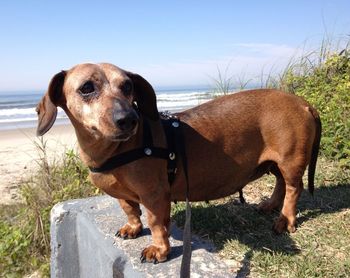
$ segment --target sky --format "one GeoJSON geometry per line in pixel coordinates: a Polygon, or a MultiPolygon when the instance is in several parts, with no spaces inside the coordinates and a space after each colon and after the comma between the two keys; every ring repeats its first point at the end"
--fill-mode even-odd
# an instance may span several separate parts
{"type": "Polygon", "coordinates": [[[61,70],[70,68],[76,64],[86,62],[108,62],[142,75],[156,88],[210,86],[218,74],[218,70],[238,80],[255,78],[264,72],[281,70],[289,59],[307,45],[308,48],[316,47],[325,35],[336,38],[350,36],[350,0],[287,0],[205,1],[136,1],[88,1],[68,1],[0,0],[0,91],[23,90],[44,90],[54,74],[61,70]]]}

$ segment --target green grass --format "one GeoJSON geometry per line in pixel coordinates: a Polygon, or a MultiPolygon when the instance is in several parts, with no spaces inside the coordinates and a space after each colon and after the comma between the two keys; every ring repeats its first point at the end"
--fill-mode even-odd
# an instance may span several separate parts
{"type": "MultiPolygon", "coordinates": [[[[231,197],[207,203],[192,203],[192,225],[194,233],[206,239],[213,241],[221,257],[229,263],[234,271],[238,272],[243,277],[350,277],[350,185],[342,183],[330,183],[324,180],[323,176],[334,175],[332,164],[322,160],[317,172],[323,175],[317,177],[320,185],[315,188],[314,198],[306,190],[302,195],[298,204],[298,228],[296,233],[277,235],[272,231],[273,220],[278,216],[278,211],[270,215],[261,214],[257,209],[257,204],[261,201],[270,196],[274,187],[274,178],[268,176],[245,187],[244,192],[248,204],[240,204],[237,198],[231,197]]],[[[184,204],[180,203],[172,207],[172,217],[178,224],[183,225],[185,215],[184,204]]],[[[341,179],[346,179],[350,173],[346,172],[341,179]]]]}

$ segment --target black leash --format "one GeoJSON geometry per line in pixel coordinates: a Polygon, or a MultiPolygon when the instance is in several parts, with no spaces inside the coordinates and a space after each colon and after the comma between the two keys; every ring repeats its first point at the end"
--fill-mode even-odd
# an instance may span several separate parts
{"type": "Polygon", "coordinates": [[[176,132],[176,141],[178,144],[178,150],[181,157],[182,164],[186,182],[186,217],[183,235],[183,255],[181,265],[180,274],[180,278],[186,278],[190,277],[191,251],[191,208],[189,200],[189,180],[188,169],[186,149],[185,143],[185,139],[183,133],[183,124],[179,121],[177,121],[178,125],[178,132],[176,132]]]}

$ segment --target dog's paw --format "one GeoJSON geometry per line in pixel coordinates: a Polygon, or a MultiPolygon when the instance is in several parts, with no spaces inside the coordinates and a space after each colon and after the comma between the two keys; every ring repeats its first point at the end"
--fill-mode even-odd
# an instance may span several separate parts
{"type": "Polygon", "coordinates": [[[142,224],[132,225],[128,223],[127,223],[120,229],[119,229],[115,235],[116,236],[125,239],[131,239],[135,238],[141,233],[142,229],[142,224]]]}
{"type": "Polygon", "coordinates": [[[167,260],[167,252],[161,252],[161,249],[153,245],[150,245],[141,252],[141,254],[140,259],[141,263],[147,262],[156,264],[167,260]]]}
{"type": "Polygon", "coordinates": [[[284,215],[280,215],[277,220],[276,220],[274,224],[273,229],[277,234],[281,234],[286,231],[291,232],[289,233],[293,233],[296,231],[296,227],[295,224],[290,224],[289,225],[288,220],[284,215]]]}

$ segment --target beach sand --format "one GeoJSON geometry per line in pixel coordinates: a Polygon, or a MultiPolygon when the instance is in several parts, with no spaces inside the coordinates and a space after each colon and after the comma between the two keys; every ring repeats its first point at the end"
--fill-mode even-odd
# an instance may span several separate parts
{"type": "MultiPolygon", "coordinates": [[[[0,131],[0,174],[1,178],[0,185],[0,204],[9,204],[20,201],[18,190],[19,181],[29,176],[34,171],[37,166],[36,162],[39,157],[39,153],[34,142],[40,142],[39,138],[35,136],[36,128],[27,128],[25,129],[17,129],[0,131]]],[[[66,149],[76,149],[77,145],[75,133],[73,127],[70,125],[58,125],[54,126],[43,136],[43,140],[46,141],[47,147],[47,151],[49,159],[60,157],[66,149]]]]}

